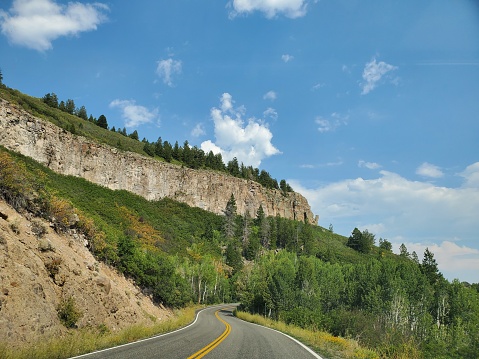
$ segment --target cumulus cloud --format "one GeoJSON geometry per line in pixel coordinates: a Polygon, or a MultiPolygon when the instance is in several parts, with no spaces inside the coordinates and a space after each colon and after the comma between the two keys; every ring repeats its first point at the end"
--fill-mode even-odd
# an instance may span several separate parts
{"type": "Polygon", "coordinates": [[[276,92],[272,91],[268,91],[263,97],[263,99],[267,100],[271,100],[272,101],[276,100],[277,96],[276,92]]]}
{"type": "Polygon", "coordinates": [[[463,187],[470,188],[474,188],[478,189],[479,187],[479,162],[477,162],[473,164],[468,166],[463,172],[459,173],[460,176],[463,177],[465,181],[463,187]]]}
{"type": "MultiPolygon", "coordinates": [[[[354,228],[368,229],[378,237],[390,239],[397,247],[401,243],[420,243],[424,246],[444,246],[444,242],[455,242],[467,252],[475,255],[476,264],[479,260],[479,255],[470,250],[479,232],[479,223],[477,219],[477,208],[479,208],[479,194],[478,187],[469,187],[465,185],[458,188],[440,187],[428,182],[412,181],[392,172],[381,170],[378,178],[371,179],[355,178],[322,185],[316,188],[306,188],[296,181],[288,180],[292,187],[307,198],[312,208],[313,212],[320,215],[320,224],[326,226],[332,223],[336,232],[348,236],[354,228]]],[[[479,173],[479,163],[475,163],[462,172],[466,184],[479,173]]],[[[457,261],[466,254],[450,253],[450,257],[441,257],[440,270],[448,268],[450,259],[457,261]]],[[[457,273],[462,281],[472,273],[472,268],[457,273]]],[[[445,249],[444,256],[448,255],[445,249]]]]}
{"type": "Polygon", "coordinates": [[[66,5],[57,4],[54,0],[14,0],[11,7],[8,12],[0,10],[0,23],[1,31],[8,39],[11,43],[39,51],[45,51],[52,48],[52,42],[58,38],[64,36],[77,36],[82,32],[96,30],[98,25],[107,20],[105,13],[108,9],[107,5],[99,3],[87,4],[76,2],[71,2],[66,5]]]}
{"type": "Polygon", "coordinates": [[[172,76],[175,74],[180,74],[182,70],[182,62],[179,60],[174,60],[172,57],[167,59],[161,60],[157,62],[157,67],[156,72],[158,76],[162,79],[164,83],[171,87],[173,86],[172,76]]]}
{"type": "Polygon", "coordinates": [[[444,176],[444,174],[438,166],[425,162],[419,166],[416,170],[416,174],[426,177],[436,178],[440,178],[444,176]]]}
{"type": "Polygon", "coordinates": [[[215,107],[211,109],[211,117],[214,123],[215,143],[210,140],[205,141],[201,144],[201,148],[206,152],[212,151],[215,153],[221,153],[224,160],[228,161],[235,157],[246,165],[251,165],[257,168],[263,159],[280,153],[278,149],[274,147],[271,141],[273,136],[267,125],[263,121],[259,121],[254,118],[249,118],[246,122],[243,118],[245,111],[244,107],[235,108],[231,94],[224,93],[221,98],[221,103],[219,108],[215,107]]]}
{"type": "MultiPolygon", "coordinates": [[[[377,86],[386,75],[390,72],[398,69],[398,67],[384,62],[383,61],[377,62],[374,57],[370,62],[366,64],[363,73],[362,77],[365,82],[361,84],[362,88],[362,93],[363,95],[367,94],[377,87],[377,86]]],[[[393,79],[390,80],[396,84],[397,84],[397,78],[393,79]]]]}
{"type": "Polygon", "coordinates": [[[262,12],[269,19],[273,18],[283,13],[287,17],[294,19],[305,15],[307,11],[307,6],[310,1],[306,0],[232,0],[227,5],[233,9],[229,13],[230,19],[242,14],[248,14],[257,11],[262,12]]]}
{"type": "Polygon", "coordinates": [[[358,167],[363,168],[372,169],[370,170],[381,168],[381,165],[378,164],[373,162],[368,162],[361,160],[358,163],[358,167]]]}
{"type": "Polygon", "coordinates": [[[109,106],[112,108],[119,108],[122,113],[122,117],[125,121],[125,127],[130,128],[135,128],[143,124],[154,122],[156,120],[158,123],[159,119],[158,109],[150,110],[143,106],[137,105],[134,100],[122,100],[116,99],[111,102],[109,106]]]}
{"type": "Polygon", "coordinates": [[[315,119],[315,123],[318,124],[318,130],[321,134],[322,133],[333,131],[340,126],[345,125],[347,124],[349,117],[349,115],[342,115],[338,113],[334,112],[329,118],[326,118],[319,116],[315,119]]]}
{"type": "Polygon", "coordinates": [[[293,60],[294,58],[294,56],[287,54],[283,54],[281,58],[282,58],[282,62],[283,60],[286,64],[287,63],[293,60]]]}

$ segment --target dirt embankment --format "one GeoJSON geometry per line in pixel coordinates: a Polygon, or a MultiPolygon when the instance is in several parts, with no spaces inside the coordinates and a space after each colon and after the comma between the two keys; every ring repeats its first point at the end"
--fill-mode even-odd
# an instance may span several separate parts
{"type": "Polygon", "coordinates": [[[172,314],[169,310],[157,306],[130,281],[105,264],[97,262],[86,247],[83,238],[74,232],[67,235],[58,235],[46,221],[20,214],[0,199],[0,341],[10,346],[18,346],[46,337],[64,335],[67,330],[58,317],[58,307],[73,297],[75,308],[82,314],[76,323],[78,327],[107,328],[112,332],[137,323],[148,324],[169,318],[172,314]]]}

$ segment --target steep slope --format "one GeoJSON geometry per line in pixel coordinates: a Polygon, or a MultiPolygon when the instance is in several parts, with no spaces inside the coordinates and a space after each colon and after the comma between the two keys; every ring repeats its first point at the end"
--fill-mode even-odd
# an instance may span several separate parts
{"type": "Polygon", "coordinates": [[[78,327],[95,327],[102,326],[113,331],[138,323],[148,324],[171,316],[171,312],[157,306],[132,283],[104,264],[97,262],[86,247],[82,237],[73,232],[68,235],[59,235],[49,227],[49,223],[36,218],[32,219],[28,214],[21,215],[0,199],[0,342],[8,342],[9,346],[20,346],[27,342],[33,342],[43,337],[47,338],[65,333],[66,329],[59,319],[57,307],[72,297],[81,315],[77,323],[78,327]]]}
{"type": "Polygon", "coordinates": [[[221,215],[231,195],[236,198],[238,214],[249,213],[253,218],[261,204],[267,216],[278,216],[289,219],[305,220],[316,225],[318,219],[312,212],[307,200],[301,195],[293,192],[285,195],[280,190],[269,190],[255,182],[233,177],[222,173],[210,170],[194,170],[144,157],[130,152],[124,152],[106,145],[75,135],[35,116],[0,98],[0,145],[30,157],[59,173],[81,177],[111,189],[125,189],[150,200],[156,200],[166,197],[221,215]]]}

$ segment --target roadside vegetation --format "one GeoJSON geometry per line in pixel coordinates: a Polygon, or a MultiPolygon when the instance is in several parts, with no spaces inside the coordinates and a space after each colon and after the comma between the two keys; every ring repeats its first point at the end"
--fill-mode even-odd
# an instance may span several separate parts
{"type": "MultiPolygon", "coordinates": [[[[390,242],[367,231],[354,228],[349,238],[336,234],[331,224],[328,229],[282,218],[266,217],[260,205],[254,218],[236,214],[236,199],[232,195],[224,211],[223,217],[170,200],[149,201],[125,191],[113,191],[78,178],[59,175],[34,161],[0,147],[0,196],[17,210],[50,220],[57,231],[66,232],[74,229],[88,241],[88,247],[97,259],[116,268],[152,294],[155,301],[171,308],[183,308],[188,305],[240,301],[244,311],[264,317],[271,326],[281,322],[313,333],[320,338],[325,331],[336,338],[324,336],[324,344],[310,344],[339,358],[476,358],[479,351],[479,285],[446,280],[439,271],[433,252],[426,250],[421,257],[401,246],[399,255],[392,254],[390,242]],[[328,345],[350,348],[333,351],[328,345]]],[[[0,95],[39,116],[101,142],[114,143],[121,139],[124,150],[143,151],[144,143],[101,127],[96,124],[47,105],[42,100],[29,97],[14,90],[1,88],[0,95]]],[[[76,345],[91,349],[88,338],[100,337],[95,328],[71,329],[72,344],[63,344],[64,349],[76,345]]],[[[66,316],[66,327],[74,317],[66,316]]],[[[9,353],[7,348],[0,348],[0,353],[9,353]]],[[[73,348],[68,352],[77,354],[78,348],[73,348]]]]}
{"type": "Polygon", "coordinates": [[[31,345],[26,345],[21,348],[10,349],[5,343],[0,343],[0,359],[63,359],[119,345],[133,342],[138,340],[173,331],[187,325],[193,321],[195,314],[195,307],[190,306],[180,310],[176,310],[174,318],[150,325],[136,325],[117,332],[112,332],[105,326],[101,326],[93,328],[89,327],[70,331],[66,337],[55,337],[48,340],[42,340],[31,345]]]}

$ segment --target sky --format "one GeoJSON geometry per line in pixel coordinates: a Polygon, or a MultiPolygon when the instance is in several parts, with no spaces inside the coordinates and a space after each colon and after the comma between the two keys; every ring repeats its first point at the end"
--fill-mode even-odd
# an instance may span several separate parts
{"type": "Polygon", "coordinates": [[[126,1],[0,0],[0,66],[5,84],[37,98],[54,91],[60,100],[72,99],[95,117],[105,115],[110,127],[123,128],[153,142],[160,138],[222,153],[225,161],[237,157],[240,162],[267,170],[273,178],[283,179],[307,198],[321,225],[347,237],[355,227],[390,241],[396,253],[403,242],[410,253],[415,250],[421,261],[425,249],[432,251],[445,278],[479,283],[479,2],[471,0],[405,0],[401,1],[345,0],[158,0],[126,1]]]}

